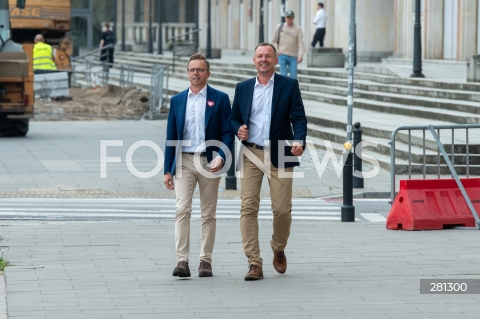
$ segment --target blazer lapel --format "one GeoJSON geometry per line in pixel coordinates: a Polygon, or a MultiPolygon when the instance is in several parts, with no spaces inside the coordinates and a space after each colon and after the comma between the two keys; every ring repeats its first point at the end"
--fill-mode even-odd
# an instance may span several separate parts
{"type": "Polygon", "coordinates": [[[206,101],[205,110],[205,130],[206,130],[209,120],[218,101],[217,100],[217,95],[213,89],[209,86],[207,85],[206,101]],[[209,104],[213,103],[213,105],[209,104]]]}
{"type": "Polygon", "coordinates": [[[246,107],[245,112],[246,112],[244,120],[245,120],[245,124],[249,125],[251,112],[253,100],[253,97],[254,89],[256,81],[256,77],[251,80],[251,81],[252,82],[247,85],[246,84],[246,89],[247,89],[245,94],[246,98],[246,107]]]}
{"type": "Polygon", "coordinates": [[[183,135],[185,123],[186,106],[187,102],[188,94],[189,90],[188,89],[180,96],[179,101],[180,105],[178,105],[178,110],[177,117],[178,121],[177,124],[179,140],[183,140],[183,135]]]}
{"type": "Polygon", "coordinates": [[[281,90],[282,83],[281,78],[277,75],[279,74],[275,73],[274,80],[274,86],[272,100],[272,104],[271,113],[272,119],[276,108],[281,90]]]}

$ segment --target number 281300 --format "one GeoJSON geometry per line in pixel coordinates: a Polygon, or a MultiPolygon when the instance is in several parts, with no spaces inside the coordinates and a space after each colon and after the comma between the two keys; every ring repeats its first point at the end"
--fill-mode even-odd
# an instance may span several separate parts
{"type": "Polygon", "coordinates": [[[467,291],[468,287],[466,283],[448,283],[444,282],[442,283],[430,283],[430,291],[433,292],[463,292],[467,291]]]}

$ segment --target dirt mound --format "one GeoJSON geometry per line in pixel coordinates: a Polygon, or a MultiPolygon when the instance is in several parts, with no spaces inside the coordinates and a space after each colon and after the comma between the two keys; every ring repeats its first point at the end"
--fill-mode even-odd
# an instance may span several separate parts
{"type": "Polygon", "coordinates": [[[70,95],[63,99],[37,99],[35,102],[35,120],[112,120],[141,118],[149,109],[150,93],[141,90],[134,87],[126,88],[122,88],[112,85],[108,85],[104,87],[91,89],[83,88],[70,88],[70,95]]]}

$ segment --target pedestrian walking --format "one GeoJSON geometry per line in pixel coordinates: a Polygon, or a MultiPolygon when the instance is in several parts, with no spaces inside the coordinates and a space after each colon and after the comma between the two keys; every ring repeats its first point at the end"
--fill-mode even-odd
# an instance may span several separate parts
{"type": "Polygon", "coordinates": [[[200,264],[198,270],[198,277],[209,277],[213,275],[211,266],[216,230],[216,209],[220,177],[219,173],[226,162],[233,145],[234,136],[231,132],[228,123],[231,112],[231,105],[228,95],[207,85],[207,81],[210,75],[210,64],[202,54],[197,53],[190,56],[187,70],[190,81],[190,87],[171,98],[170,108],[167,125],[167,143],[165,151],[164,170],[164,182],[167,188],[176,192],[175,240],[177,264],[173,272],[173,276],[184,277],[191,277],[189,266],[190,240],[190,220],[192,209],[192,200],[196,185],[198,184],[200,195],[201,225],[201,241],[200,264]],[[207,145],[211,140],[223,143],[226,148],[207,145]]]}
{"type": "Polygon", "coordinates": [[[317,11],[313,20],[313,24],[316,25],[316,31],[311,45],[314,49],[318,41],[320,43],[320,47],[324,47],[324,38],[326,34],[326,27],[328,16],[324,9],[324,4],[320,2],[318,4],[318,11],[317,11]]]}
{"type": "Polygon", "coordinates": [[[112,44],[112,46],[115,42],[115,38],[114,34],[110,29],[110,25],[109,23],[105,23],[104,28],[104,30],[101,35],[100,45],[99,46],[101,50],[100,51],[100,61],[105,61],[108,63],[113,64],[114,62],[114,49],[113,47],[105,48],[107,49],[102,49],[103,47],[112,44]]]}
{"type": "Polygon", "coordinates": [[[236,87],[230,122],[231,129],[243,143],[239,157],[239,166],[242,170],[241,193],[241,211],[240,226],[244,251],[248,259],[249,269],[245,281],[263,279],[263,260],[260,255],[260,249],[258,235],[258,217],[261,185],[264,174],[268,176],[273,217],[273,232],[270,244],[274,256],[272,265],[279,274],[286,273],[287,261],[284,251],[290,234],[292,201],[292,175],[294,166],[299,166],[299,156],[303,155],[307,130],[307,121],[298,81],[275,73],[274,68],[278,61],[275,46],[269,43],[261,43],[256,47],[253,61],[258,72],[256,77],[239,83],[236,87]]]}
{"type": "Polygon", "coordinates": [[[280,23],[276,28],[272,42],[276,48],[280,66],[280,73],[286,77],[288,72],[290,73],[290,77],[296,79],[297,77],[297,64],[303,61],[304,48],[302,28],[294,23],[294,11],[288,10],[285,14],[285,23],[280,23]]]}

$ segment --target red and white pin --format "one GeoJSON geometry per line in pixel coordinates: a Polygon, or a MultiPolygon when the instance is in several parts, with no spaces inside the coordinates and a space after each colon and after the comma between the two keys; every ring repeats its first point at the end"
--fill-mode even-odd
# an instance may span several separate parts
{"type": "Polygon", "coordinates": [[[215,104],[213,101],[209,100],[208,99],[207,104],[209,107],[213,107],[215,104]]]}

